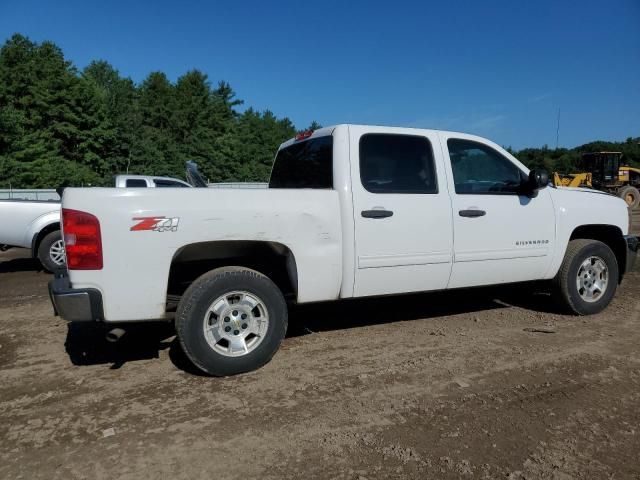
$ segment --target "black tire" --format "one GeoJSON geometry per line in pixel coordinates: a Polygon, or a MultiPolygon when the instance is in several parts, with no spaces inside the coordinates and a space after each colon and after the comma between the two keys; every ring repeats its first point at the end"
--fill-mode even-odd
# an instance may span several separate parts
{"type": "Polygon", "coordinates": [[[597,313],[606,308],[611,301],[616,291],[619,278],[619,269],[615,255],[607,245],[599,241],[587,239],[577,239],[569,242],[563,262],[557,275],[554,280],[557,299],[563,307],[572,313],[579,315],[589,315],[597,313]],[[590,257],[597,257],[603,261],[607,269],[607,282],[603,292],[599,294],[595,300],[590,302],[585,300],[581,295],[578,286],[578,272],[582,264],[590,257]]]}
{"type": "MultiPolygon", "coordinates": [[[[186,355],[194,365],[204,372],[214,376],[229,376],[257,369],[269,362],[278,349],[286,334],[288,318],[286,302],[279,288],[267,277],[256,271],[241,267],[226,267],[213,270],[201,276],[193,282],[181,298],[176,315],[176,330],[181,345],[186,355]],[[266,309],[268,317],[268,325],[263,337],[253,350],[239,356],[227,356],[214,349],[207,340],[204,331],[205,314],[211,320],[207,312],[214,301],[225,294],[238,291],[247,292],[258,297],[266,309]]],[[[217,348],[224,348],[224,341],[217,348]]]]}
{"type": "Polygon", "coordinates": [[[629,185],[621,188],[618,192],[619,196],[626,202],[629,208],[633,209],[637,208],[640,204],[640,191],[633,186],[629,185]]]}
{"type": "Polygon", "coordinates": [[[53,244],[62,240],[60,229],[47,234],[41,241],[37,250],[37,257],[45,270],[51,273],[55,272],[57,270],[66,266],[66,262],[58,263],[55,260],[51,255],[51,248],[53,244]]]}

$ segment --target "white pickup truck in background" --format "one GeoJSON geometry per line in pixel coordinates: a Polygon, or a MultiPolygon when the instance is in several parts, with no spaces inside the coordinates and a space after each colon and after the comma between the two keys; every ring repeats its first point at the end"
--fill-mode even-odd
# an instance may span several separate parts
{"type": "Polygon", "coordinates": [[[174,178],[153,176],[137,175],[117,175],[114,180],[115,186],[117,188],[190,188],[193,186],[182,180],[174,178]]]}
{"type": "MultiPolygon", "coordinates": [[[[38,258],[44,269],[51,272],[65,266],[65,253],[60,230],[60,200],[50,199],[46,200],[0,199],[0,250],[4,251],[14,247],[31,249],[33,257],[38,258]]],[[[191,188],[190,184],[178,179],[166,177],[135,175],[117,175],[114,180],[115,186],[119,188],[131,187],[140,188],[184,187],[191,188]]]]}
{"type": "Polygon", "coordinates": [[[63,228],[69,269],[50,282],[51,299],[58,314],[70,321],[130,322],[174,318],[171,306],[177,302],[176,330],[184,351],[194,364],[211,375],[230,375],[261,367],[275,354],[287,330],[287,300],[301,303],[548,279],[565,308],[577,314],[594,314],[608,306],[624,273],[631,268],[638,248],[638,238],[629,234],[629,213],[623,199],[590,190],[550,188],[546,172],[529,170],[500,146],[478,136],[444,131],[353,125],[341,125],[303,133],[282,145],[276,156],[268,189],[176,189],[170,190],[66,189],[63,200],[63,228]]]}

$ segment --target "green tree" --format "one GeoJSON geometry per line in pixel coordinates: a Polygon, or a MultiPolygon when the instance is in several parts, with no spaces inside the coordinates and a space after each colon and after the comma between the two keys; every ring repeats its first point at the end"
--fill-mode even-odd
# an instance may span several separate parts
{"type": "Polygon", "coordinates": [[[249,108],[239,118],[235,129],[232,135],[231,144],[226,161],[219,165],[224,165],[223,171],[212,172],[214,178],[226,181],[268,181],[275,152],[280,144],[287,139],[295,136],[295,128],[289,119],[277,119],[270,110],[261,113],[249,108]]]}
{"type": "Polygon", "coordinates": [[[152,72],[143,82],[139,88],[139,100],[140,128],[134,144],[131,163],[129,172],[137,174],[166,175],[176,175],[180,173],[178,151],[172,133],[172,117],[174,106],[174,87],[163,72],[152,72]]]}
{"type": "Polygon", "coordinates": [[[120,77],[119,72],[108,63],[104,61],[93,61],[83,71],[82,76],[94,89],[94,94],[106,113],[108,126],[112,131],[109,144],[105,146],[103,151],[107,164],[107,171],[109,176],[128,171],[132,158],[134,146],[140,133],[141,123],[138,101],[138,93],[132,79],[120,77]]]}
{"type": "Polygon", "coordinates": [[[0,182],[33,187],[54,186],[67,179],[82,183],[99,183],[104,164],[102,160],[102,151],[111,133],[105,123],[106,117],[93,95],[90,87],[79,78],[75,69],[64,57],[60,49],[48,41],[37,45],[21,35],[15,35],[0,49],[0,122],[6,127],[0,141],[0,156],[3,165],[0,182]]]}

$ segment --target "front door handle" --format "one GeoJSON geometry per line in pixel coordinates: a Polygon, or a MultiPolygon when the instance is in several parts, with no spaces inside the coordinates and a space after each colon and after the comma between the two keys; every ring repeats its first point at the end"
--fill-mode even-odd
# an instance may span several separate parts
{"type": "Polygon", "coordinates": [[[393,215],[393,211],[391,211],[383,209],[373,209],[371,210],[363,210],[361,213],[362,217],[367,218],[380,219],[390,217],[393,215]]]}
{"type": "Polygon", "coordinates": [[[484,216],[486,215],[486,211],[477,209],[468,209],[464,210],[460,210],[459,213],[460,216],[465,217],[474,218],[484,216]]]}

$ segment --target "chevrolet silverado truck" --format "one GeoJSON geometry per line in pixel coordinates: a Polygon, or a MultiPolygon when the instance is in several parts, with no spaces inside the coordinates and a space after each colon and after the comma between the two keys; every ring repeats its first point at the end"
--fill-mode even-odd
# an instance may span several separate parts
{"type": "MultiPolygon", "coordinates": [[[[4,251],[14,247],[30,249],[33,257],[38,259],[45,270],[52,272],[65,266],[65,252],[62,238],[60,222],[60,200],[35,200],[9,199],[0,201],[0,251],[4,251]]],[[[176,178],[136,175],[116,175],[115,180],[115,186],[119,188],[133,187],[140,188],[161,188],[165,187],[182,188],[191,188],[190,184],[176,178]]]]}
{"type": "Polygon", "coordinates": [[[117,324],[161,319],[174,320],[180,344],[191,361],[207,374],[226,376],[256,369],[271,359],[286,334],[288,304],[471,287],[548,279],[565,309],[582,316],[599,312],[609,304],[623,275],[631,269],[638,250],[638,238],[629,234],[629,214],[624,200],[601,192],[550,187],[547,173],[528,169],[501,146],[476,136],[445,131],[353,125],[340,125],[302,133],[281,145],[275,157],[268,189],[139,189],[126,191],[112,188],[66,189],[62,204],[63,229],[69,270],[50,281],[50,293],[56,313],[70,321],[96,321],[117,324]]]}

